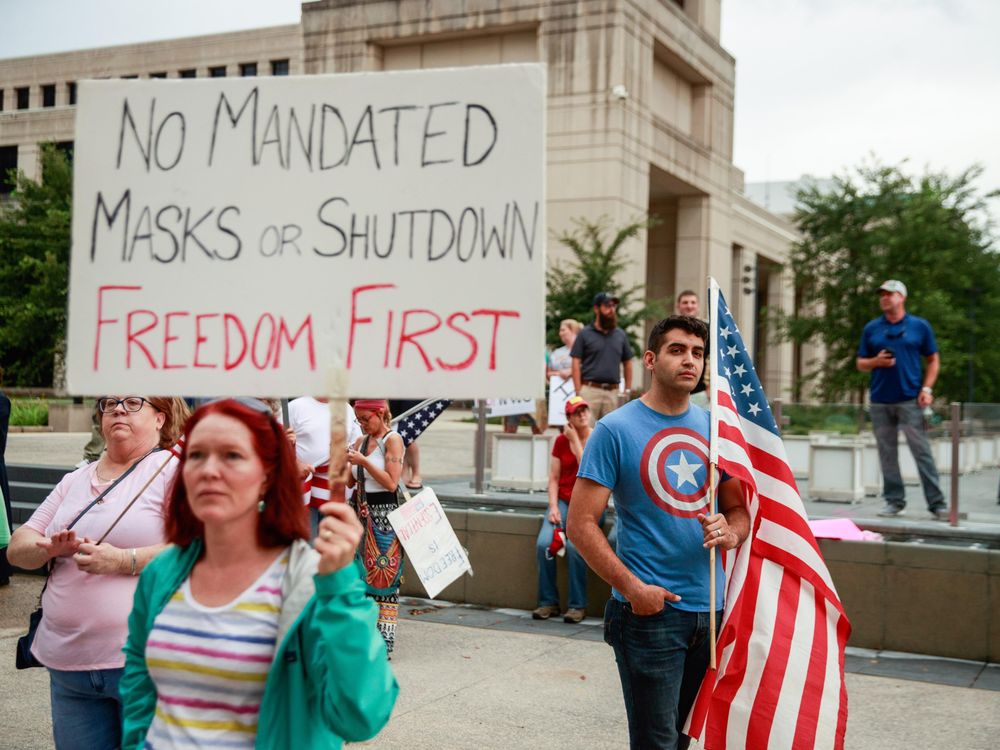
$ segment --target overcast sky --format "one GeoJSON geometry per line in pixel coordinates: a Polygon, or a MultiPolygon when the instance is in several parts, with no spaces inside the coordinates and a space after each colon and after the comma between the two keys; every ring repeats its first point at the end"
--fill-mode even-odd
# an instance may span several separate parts
{"type": "MultiPolygon", "coordinates": [[[[745,171],[747,181],[788,180],[807,174],[822,178],[859,163],[871,152],[890,164],[909,158],[911,171],[919,172],[926,166],[955,173],[978,161],[986,167],[982,187],[1000,188],[1000,0],[723,0],[722,43],[737,59],[737,88],[734,162],[745,171]]],[[[298,0],[0,0],[0,58],[36,54],[298,22],[300,11],[298,0]]]]}

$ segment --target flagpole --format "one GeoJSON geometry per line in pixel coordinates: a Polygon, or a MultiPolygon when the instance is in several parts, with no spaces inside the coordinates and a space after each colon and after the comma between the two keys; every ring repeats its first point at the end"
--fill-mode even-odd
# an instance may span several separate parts
{"type": "MultiPolygon", "coordinates": [[[[718,415],[717,402],[718,380],[710,369],[709,374],[709,396],[710,430],[709,443],[710,513],[714,515],[717,511],[716,491],[718,454],[718,415]]],[[[719,287],[714,278],[709,277],[709,303],[708,308],[709,316],[709,355],[713,368],[719,360],[718,323],[719,287]]],[[[716,547],[714,544],[709,551],[710,578],[710,669],[717,670],[716,635],[716,547]]]]}

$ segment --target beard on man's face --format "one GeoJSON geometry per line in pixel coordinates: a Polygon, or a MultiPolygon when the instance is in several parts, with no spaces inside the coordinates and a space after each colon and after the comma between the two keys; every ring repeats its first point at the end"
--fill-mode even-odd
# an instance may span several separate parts
{"type": "Polygon", "coordinates": [[[609,331],[615,328],[617,324],[617,318],[616,311],[613,310],[606,314],[600,311],[598,311],[597,315],[600,326],[603,330],[609,331]]]}

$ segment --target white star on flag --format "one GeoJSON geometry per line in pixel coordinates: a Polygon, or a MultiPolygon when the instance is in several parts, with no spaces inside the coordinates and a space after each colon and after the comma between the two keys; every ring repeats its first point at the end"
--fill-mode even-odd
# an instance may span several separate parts
{"type": "Polygon", "coordinates": [[[734,371],[735,374],[742,377],[746,372],[746,370],[742,363],[738,364],[734,371]]]}
{"type": "Polygon", "coordinates": [[[751,385],[747,383],[740,389],[744,395],[748,396],[752,393],[753,389],[751,385]]]}

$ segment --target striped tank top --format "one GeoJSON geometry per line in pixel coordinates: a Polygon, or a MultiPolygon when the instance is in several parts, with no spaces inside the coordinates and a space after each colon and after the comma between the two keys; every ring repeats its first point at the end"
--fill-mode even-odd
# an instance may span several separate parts
{"type": "Polygon", "coordinates": [[[254,748],[260,705],[270,665],[277,646],[276,639],[281,602],[281,585],[290,555],[286,549],[251,586],[230,603],[219,607],[206,607],[195,601],[190,590],[189,576],[154,621],[146,646],[147,667],[157,692],[155,715],[146,738],[145,748],[223,747],[228,748],[254,748]]]}

